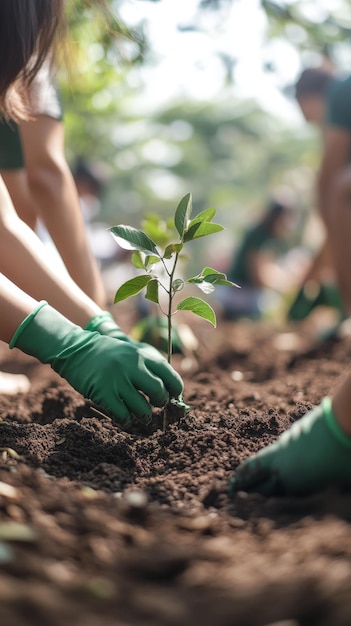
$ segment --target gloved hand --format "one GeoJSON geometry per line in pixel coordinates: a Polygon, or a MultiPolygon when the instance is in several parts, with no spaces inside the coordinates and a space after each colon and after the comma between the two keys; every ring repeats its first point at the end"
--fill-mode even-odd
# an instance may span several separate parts
{"type": "MultiPolygon", "coordinates": [[[[133,333],[138,337],[140,341],[146,342],[154,346],[165,353],[168,351],[168,324],[167,319],[156,315],[151,315],[138,321],[133,328],[133,333]]],[[[172,354],[186,354],[186,348],[178,328],[173,321],[172,328],[172,354]]],[[[192,331],[188,327],[188,334],[192,335],[192,331]]]]}
{"type": "Polygon", "coordinates": [[[319,407],[308,413],[293,425],[289,430],[282,434],[276,442],[259,451],[256,455],[244,461],[236,470],[229,483],[228,491],[231,495],[240,490],[260,493],[264,495],[306,495],[321,490],[330,485],[351,487],[351,438],[341,429],[334,416],[330,398],[325,398],[319,407]]]}
{"type": "Polygon", "coordinates": [[[132,414],[147,424],[151,418],[151,407],[140,391],[148,397],[153,405],[161,407],[167,403],[170,397],[177,397],[182,393],[183,385],[179,376],[161,355],[155,361],[153,349],[149,350],[148,346],[139,347],[124,341],[84,330],[72,323],[45,302],[41,302],[19,327],[10,342],[10,348],[16,347],[28,354],[34,356],[44,363],[49,363],[53,369],[69,382],[75,389],[94,402],[104,410],[110,412],[122,425],[128,425],[132,414]]]}
{"type": "Polygon", "coordinates": [[[125,334],[116,323],[109,312],[107,311],[95,316],[90,320],[85,329],[92,332],[96,331],[102,335],[108,336],[128,343],[135,347],[147,349],[151,358],[158,362],[161,361],[164,363],[165,359],[163,355],[154,347],[147,343],[137,341],[125,334]]]}
{"type": "Polygon", "coordinates": [[[310,281],[301,287],[296,295],[287,312],[287,319],[290,321],[301,321],[307,318],[314,308],[320,304],[319,300],[321,292],[321,286],[314,281],[310,281]],[[312,288],[310,287],[312,282],[312,288]]]}
{"type": "MultiPolygon", "coordinates": [[[[149,345],[154,347],[155,354],[155,358],[163,358],[160,353],[159,349],[167,353],[167,321],[161,317],[157,316],[150,316],[142,320],[134,327],[140,335],[141,342],[126,335],[115,322],[113,317],[109,312],[105,311],[91,319],[84,330],[96,331],[101,334],[110,336],[137,345],[149,345]]],[[[172,349],[173,353],[182,353],[184,348],[176,328],[172,328],[172,349]]]]}
{"type": "MultiPolygon", "coordinates": [[[[113,317],[109,312],[106,311],[93,317],[85,328],[85,330],[92,331],[96,331],[103,335],[104,335],[124,341],[139,349],[146,350],[150,359],[151,359],[156,363],[164,363],[165,359],[158,349],[148,343],[137,341],[125,334],[116,323],[113,317]]],[[[189,412],[190,407],[184,403],[182,393],[181,393],[176,396],[170,396],[173,405],[184,411],[184,415],[189,412]]]]}
{"type": "Polygon", "coordinates": [[[287,312],[287,319],[291,321],[300,321],[304,319],[318,306],[326,306],[334,308],[343,313],[343,304],[338,286],[332,283],[324,283],[318,284],[314,281],[310,281],[303,285],[296,295],[287,312]]]}
{"type": "Polygon", "coordinates": [[[136,343],[133,339],[127,336],[116,323],[112,315],[107,311],[102,312],[102,313],[95,316],[91,319],[87,325],[84,330],[95,332],[95,331],[103,335],[109,336],[117,339],[131,343],[136,343]]]}

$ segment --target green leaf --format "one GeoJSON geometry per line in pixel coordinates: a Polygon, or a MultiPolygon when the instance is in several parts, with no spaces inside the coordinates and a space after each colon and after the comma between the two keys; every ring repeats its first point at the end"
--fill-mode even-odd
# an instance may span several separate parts
{"type": "Polygon", "coordinates": [[[213,268],[209,267],[204,267],[201,273],[201,274],[205,276],[212,275],[217,275],[223,277],[221,278],[226,278],[226,276],[225,274],[218,271],[213,268]]]}
{"type": "Polygon", "coordinates": [[[146,256],[145,261],[145,268],[148,268],[153,265],[160,262],[161,260],[160,258],[152,255],[148,256],[146,256]]]}
{"type": "Polygon", "coordinates": [[[177,304],[177,310],[188,310],[210,322],[216,328],[216,316],[214,311],[210,305],[202,299],[195,297],[188,297],[177,304]]]}
{"type": "Polygon", "coordinates": [[[212,208],[208,208],[196,215],[191,221],[188,225],[189,229],[193,224],[201,222],[211,222],[216,213],[216,209],[212,208]]]}
{"type": "Polygon", "coordinates": [[[190,192],[183,197],[179,203],[175,213],[175,226],[178,232],[181,239],[183,239],[184,232],[187,228],[191,213],[192,209],[192,197],[190,192]]]}
{"type": "Polygon", "coordinates": [[[156,279],[151,279],[147,285],[146,293],[145,295],[146,299],[147,299],[157,304],[159,303],[158,291],[159,285],[158,280],[156,279]]]}
{"type": "Polygon", "coordinates": [[[241,288],[240,285],[237,284],[229,280],[225,279],[218,279],[220,280],[211,281],[207,281],[210,282],[216,285],[226,286],[235,287],[240,289],[241,288]]]}
{"type": "Polygon", "coordinates": [[[172,288],[174,292],[180,291],[184,286],[184,281],[181,279],[175,279],[172,284],[172,288]]]}
{"type": "Polygon", "coordinates": [[[134,266],[135,267],[139,269],[145,269],[145,264],[142,256],[139,250],[133,252],[131,259],[134,266]]]}
{"type": "Polygon", "coordinates": [[[179,253],[182,249],[184,244],[180,243],[170,243],[165,249],[164,253],[163,258],[167,259],[171,259],[172,255],[179,253]]]}
{"type": "Polygon", "coordinates": [[[135,277],[127,281],[119,287],[115,295],[114,302],[115,303],[119,302],[137,294],[141,292],[144,287],[152,280],[150,275],[146,274],[135,277]]]}
{"type": "Polygon", "coordinates": [[[218,224],[211,223],[207,222],[195,222],[190,228],[185,231],[183,239],[185,243],[201,237],[203,237],[224,230],[224,227],[218,224]]]}
{"type": "Polygon", "coordinates": [[[216,285],[221,285],[232,286],[240,288],[240,286],[233,282],[227,279],[227,275],[216,270],[210,267],[205,267],[202,271],[202,275],[205,277],[206,281],[216,285]]]}
{"type": "Polygon", "coordinates": [[[233,286],[239,288],[241,287],[233,282],[228,280],[226,274],[218,271],[210,267],[205,267],[201,272],[201,273],[187,280],[188,283],[197,284],[205,282],[210,283],[214,285],[220,285],[233,286]]]}
{"type": "Polygon", "coordinates": [[[165,247],[171,240],[174,235],[174,223],[170,219],[171,227],[168,222],[168,221],[155,214],[148,214],[145,220],[142,221],[142,227],[145,232],[155,243],[161,247],[165,247]]]}
{"type": "Polygon", "coordinates": [[[144,232],[133,227],[124,225],[118,225],[108,229],[116,241],[123,249],[132,250],[139,250],[147,254],[151,253],[156,256],[160,257],[160,254],[157,249],[155,242],[144,232]]]}

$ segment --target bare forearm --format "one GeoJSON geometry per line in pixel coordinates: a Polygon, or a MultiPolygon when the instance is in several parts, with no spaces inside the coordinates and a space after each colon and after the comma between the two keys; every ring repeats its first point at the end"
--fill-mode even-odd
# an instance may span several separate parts
{"type": "Polygon", "coordinates": [[[331,187],[334,173],[328,171],[322,166],[317,176],[316,193],[316,198],[318,210],[321,217],[327,229],[328,227],[329,217],[329,213],[331,206],[330,200],[331,192],[331,187]]]}
{"type": "Polygon", "coordinates": [[[61,256],[70,275],[80,288],[92,298],[100,306],[105,307],[105,292],[98,266],[89,245],[78,195],[73,177],[66,160],[64,150],[64,127],[62,122],[45,115],[40,115],[34,120],[21,123],[20,130],[29,187],[36,209],[47,228],[61,256]]]}
{"type": "Polygon", "coordinates": [[[308,280],[323,281],[324,279],[328,280],[329,278],[334,276],[334,265],[332,257],[328,240],[326,239],[322,245],[320,249],[316,254],[311,263],[306,273],[303,278],[302,283],[305,284],[308,280]]]}
{"type": "Polygon", "coordinates": [[[83,290],[101,306],[105,306],[105,292],[97,263],[91,251],[87,237],[86,230],[79,201],[72,176],[66,165],[62,164],[62,169],[56,169],[43,171],[36,181],[31,187],[33,196],[40,215],[58,250],[71,277],[83,290]]]}
{"type": "Polygon", "coordinates": [[[351,144],[351,134],[343,128],[327,127],[323,139],[323,155],[317,179],[317,188],[316,190],[318,207],[322,218],[328,228],[329,224],[334,208],[334,188],[340,176],[349,163],[351,144]]]}
{"type": "Polygon", "coordinates": [[[2,274],[0,274],[0,337],[2,341],[9,343],[16,330],[21,323],[37,305],[37,301],[21,290],[2,274]]]}
{"type": "Polygon", "coordinates": [[[95,315],[101,311],[100,307],[93,301],[66,275],[51,266],[51,260],[44,245],[27,225],[19,219],[11,204],[2,181],[0,181],[0,271],[17,286],[36,300],[46,300],[55,308],[75,323],[83,326],[95,315]]]}

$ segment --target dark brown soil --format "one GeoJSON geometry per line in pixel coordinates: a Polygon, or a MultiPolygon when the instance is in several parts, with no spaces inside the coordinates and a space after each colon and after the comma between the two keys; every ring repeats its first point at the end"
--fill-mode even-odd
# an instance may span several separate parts
{"type": "MultiPolygon", "coordinates": [[[[350,365],[351,340],[313,347],[309,334],[287,335],[266,325],[221,324],[215,332],[201,325],[197,329],[202,344],[197,364],[182,371],[185,382],[185,399],[191,406],[190,414],[178,424],[173,424],[166,433],[157,428],[158,414],[150,431],[125,433],[106,417],[100,417],[81,396],[45,366],[1,345],[1,369],[28,374],[32,383],[30,393],[13,397],[0,396],[0,579],[0,625],[7,626],[194,626],[266,626],[278,623],[282,626],[349,626],[351,622],[351,494],[330,492],[303,499],[270,498],[239,493],[231,503],[226,496],[226,485],[233,470],[242,459],[270,442],[329,393],[350,365]],[[292,350],[291,339],[298,341],[292,350]]],[[[178,370],[187,365],[179,356],[173,361],[178,370]]]]}

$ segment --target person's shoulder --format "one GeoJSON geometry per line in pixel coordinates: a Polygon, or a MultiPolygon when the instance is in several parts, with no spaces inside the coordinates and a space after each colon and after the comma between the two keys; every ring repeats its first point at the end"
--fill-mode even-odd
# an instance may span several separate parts
{"type": "Polygon", "coordinates": [[[245,235],[245,237],[249,239],[254,238],[258,235],[261,234],[261,225],[259,224],[251,224],[247,229],[245,235]]]}
{"type": "Polygon", "coordinates": [[[347,129],[349,131],[351,128],[351,75],[347,75],[349,76],[336,78],[331,83],[328,96],[327,117],[327,121],[328,125],[347,129]]]}
{"type": "Polygon", "coordinates": [[[260,246],[267,238],[267,232],[264,228],[261,223],[251,226],[247,231],[245,239],[248,245],[255,247],[260,246]]]}
{"type": "Polygon", "coordinates": [[[330,85],[329,92],[330,97],[333,98],[347,94],[351,93],[351,74],[346,76],[340,76],[332,80],[330,85]]]}

